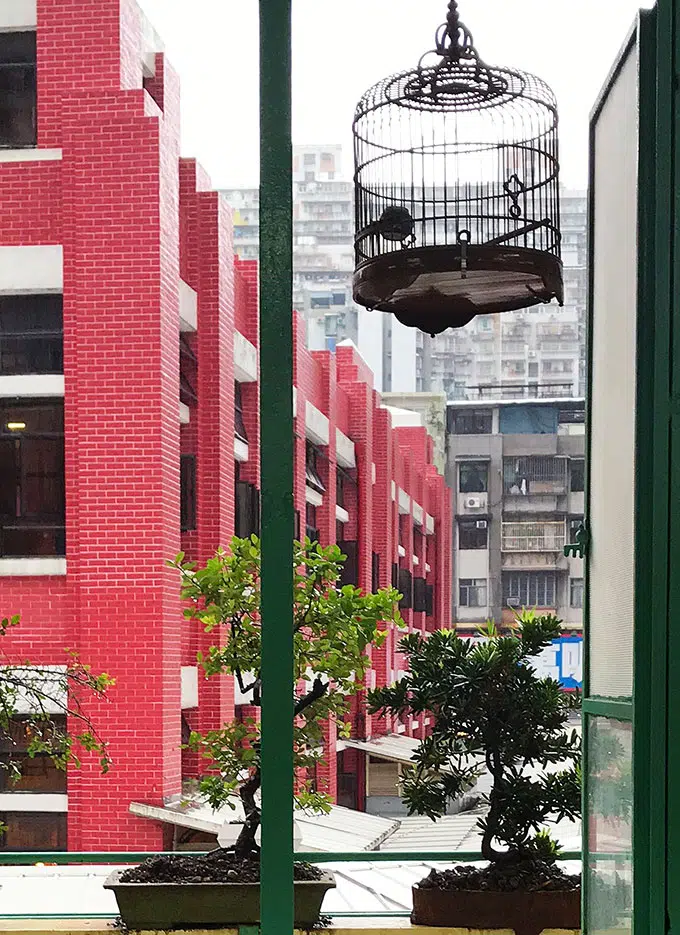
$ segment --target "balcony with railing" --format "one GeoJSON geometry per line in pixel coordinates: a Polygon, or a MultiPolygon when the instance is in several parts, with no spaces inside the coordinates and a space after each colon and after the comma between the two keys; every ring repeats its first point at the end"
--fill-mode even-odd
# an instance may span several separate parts
{"type": "Polygon", "coordinates": [[[509,553],[540,553],[544,552],[561,553],[566,543],[566,530],[564,521],[554,522],[502,522],[502,551],[509,553]]]}
{"type": "Polygon", "coordinates": [[[546,456],[527,456],[521,457],[505,458],[503,471],[505,495],[511,497],[548,496],[553,497],[566,494],[568,489],[568,482],[567,459],[562,457],[546,456]]]}
{"type": "Polygon", "coordinates": [[[471,386],[466,389],[466,398],[471,399],[488,399],[492,400],[515,399],[545,399],[568,398],[574,395],[573,383],[542,381],[533,383],[487,383],[471,386]]]}

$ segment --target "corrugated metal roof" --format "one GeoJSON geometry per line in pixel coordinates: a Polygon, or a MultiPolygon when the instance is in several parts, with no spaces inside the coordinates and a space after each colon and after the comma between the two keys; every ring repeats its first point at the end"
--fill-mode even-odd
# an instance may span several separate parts
{"type": "MultiPolygon", "coordinates": [[[[310,852],[332,852],[374,850],[399,827],[399,820],[371,815],[338,806],[332,806],[329,814],[315,815],[299,811],[295,812],[296,838],[296,850],[310,852]]],[[[143,803],[131,803],[130,811],[137,816],[209,833],[220,834],[222,844],[229,843],[221,837],[233,829],[233,840],[238,834],[243,816],[240,802],[235,802],[235,809],[226,806],[216,812],[201,800],[194,800],[188,803],[180,803],[163,806],[150,806],[143,803]]]]}
{"type": "Polygon", "coordinates": [[[402,763],[412,761],[414,753],[420,744],[419,740],[396,734],[389,734],[365,740],[348,739],[341,742],[346,747],[356,749],[377,757],[390,761],[402,763]]]}
{"type": "Polygon", "coordinates": [[[478,809],[454,815],[447,815],[434,822],[430,818],[417,816],[403,818],[399,828],[379,847],[381,851],[397,851],[406,852],[439,851],[450,853],[460,850],[478,850],[480,844],[476,830],[477,820],[487,809],[478,809]]]}

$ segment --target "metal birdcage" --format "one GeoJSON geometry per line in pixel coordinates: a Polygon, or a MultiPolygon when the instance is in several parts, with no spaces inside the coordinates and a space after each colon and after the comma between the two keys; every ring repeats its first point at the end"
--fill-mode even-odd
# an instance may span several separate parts
{"type": "Polygon", "coordinates": [[[356,265],[353,288],[355,301],[370,309],[393,313],[401,322],[432,334],[467,324],[475,315],[508,311],[563,298],[559,219],[558,118],[555,98],[549,87],[535,76],[511,69],[488,66],[480,59],[468,29],[461,23],[456,0],[449,0],[447,20],[436,33],[436,49],[424,55],[414,70],[391,76],[368,90],[357,106],[353,127],[355,154],[356,265]]]}

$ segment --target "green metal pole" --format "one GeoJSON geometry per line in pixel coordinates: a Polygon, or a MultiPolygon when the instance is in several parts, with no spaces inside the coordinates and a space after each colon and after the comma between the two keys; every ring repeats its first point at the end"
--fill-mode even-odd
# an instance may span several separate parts
{"type": "Polygon", "coordinates": [[[260,0],[260,384],[262,524],[262,792],[261,923],[263,935],[291,935],[294,927],[293,884],[293,592],[292,574],[294,434],[292,399],[293,371],[292,285],[291,3],[293,0],[260,0]]]}

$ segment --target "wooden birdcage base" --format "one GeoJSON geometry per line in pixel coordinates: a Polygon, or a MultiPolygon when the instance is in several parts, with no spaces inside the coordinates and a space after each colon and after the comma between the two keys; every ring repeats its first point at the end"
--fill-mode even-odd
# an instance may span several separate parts
{"type": "Polygon", "coordinates": [[[517,310],[556,299],[563,305],[563,287],[562,264],[558,257],[538,250],[495,245],[466,245],[466,272],[461,271],[461,246],[445,246],[409,248],[389,253],[364,261],[356,268],[353,279],[354,301],[368,308],[391,313],[404,324],[434,335],[450,328],[462,327],[478,315],[517,310]]]}

